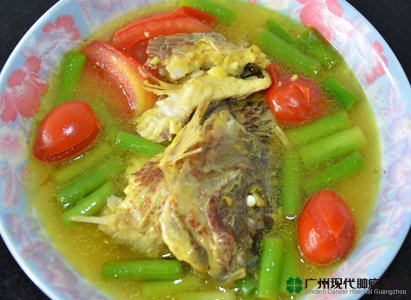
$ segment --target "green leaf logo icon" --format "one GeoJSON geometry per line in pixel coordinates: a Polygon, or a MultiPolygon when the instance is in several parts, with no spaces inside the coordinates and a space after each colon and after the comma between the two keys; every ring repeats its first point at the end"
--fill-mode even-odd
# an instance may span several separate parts
{"type": "Polygon", "coordinates": [[[303,289],[302,287],[302,283],[303,283],[301,278],[297,277],[296,278],[290,277],[290,278],[286,280],[286,289],[290,294],[295,293],[299,294],[303,289]]]}

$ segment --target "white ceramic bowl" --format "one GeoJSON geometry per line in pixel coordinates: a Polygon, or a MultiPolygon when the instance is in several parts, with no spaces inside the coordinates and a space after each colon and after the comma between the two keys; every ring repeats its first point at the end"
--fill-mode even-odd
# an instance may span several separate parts
{"type": "MultiPolygon", "coordinates": [[[[34,213],[29,211],[23,192],[22,178],[27,169],[27,140],[31,118],[37,110],[41,96],[45,93],[49,77],[65,51],[73,47],[104,23],[130,10],[155,2],[155,0],[75,0],[61,0],[40,18],[18,44],[0,74],[0,190],[1,194],[0,229],[2,237],[18,263],[33,281],[52,299],[106,299],[107,297],[97,290],[72,269],[49,241],[34,213]]],[[[365,232],[355,249],[332,276],[344,278],[379,278],[394,258],[410,227],[411,220],[411,118],[410,85],[400,65],[388,45],[367,20],[343,0],[262,0],[256,2],[280,11],[307,24],[314,25],[342,54],[362,85],[371,103],[378,125],[382,151],[382,165],[381,182],[375,209],[365,232]]],[[[338,298],[358,298],[358,295],[345,295],[338,298]]]]}

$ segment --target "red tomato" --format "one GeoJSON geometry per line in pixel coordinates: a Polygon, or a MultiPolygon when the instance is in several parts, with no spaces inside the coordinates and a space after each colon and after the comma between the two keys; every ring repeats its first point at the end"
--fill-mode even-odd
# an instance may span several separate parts
{"type": "Polygon", "coordinates": [[[270,64],[267,69],[267,71],[270,76],[272,83],[270,87],[267,91],[267,92],[271,89],[275,89],[277,88],[278,80],[278,72],[277,68],[274,64],[270,64]]]}
{"type": "Polygon", "coordinates": [[[127,49],[140,41],[149,39],[165,35],[170,35],[182,33],[186,33],[188,34],[198,32],[211,32],[212,30],[209,24],[192,17],[182,16],[167,18],[154,18],[156,17],[140,20],[132,26],[127,24],[127,28],[122,28],[114,33],[113,46],[114,46],[120,49],[127,49]]]}
{"type": "Polygon", "coordinates": [[[139,42],[138,42],[131,47],[127,52],[129,54],[134,58],[140,63],[144,65],[148,57],[147,50],[149,40],[144,40],[139,42]]]}
{"type": "Polygon", "coordinates": [[[265,98],[267,103],[270,107],[271,108],[270,102],[268,101],[276,91],[277,91],[278,87],[278,81],[279,73],[276,66],[274,64],[270,64],[267,69],[267,71],[270,77],[272,82],[270,87],[265,91],[265,98]]]}
{"type": "Polygon", "coordinates": [[[59,105],[49,112],[41,124],[38,131],[37,136],[34,142],[33,151],[34,156],[40,160],[47,162],[53,162],[62,160],[74,156],[83,150],[94,141],[100,131],[100,125],[98,120],[89,105],[81,101],[73,100],[59,105]]]}
{"type": "Polygon", "coordinates": [[[216,21],[216,17],[208,13],[198,9],[186,6],[183,6],[179,8],[175,12],[180,11],[180,14],[183,15],[192,17],[204,22],[209,23],[207,24],[212,24],[216,21]]]}
{"type": "Polygon", "coordinates": [[[318,87],[312,82],[306,79],[299,79],[293,82],[291,81],[285,81],[282,86],[278,87],[276,86],[272,86],[266,91],[265,96],[266,101],[276,119],[281,122],[287,124],[296,124],[301,123],[315,119],[319,117],[325,113],[327,108],[327,100],[320,95],[318,87]]]}
{"type": "Polygon", "coordinates": [[[355,235],[355,226],[353,217],[349,208],[341,197],[331,190],[321,190],[312,196],[305,205],[298,219],[297,229],[298,243],[303,255],[311,261],[318,264],[329,264],[345,256],[352,246],[355,235]]]}
{"type": "Polygon", "coordinates": [[[123,96],[124,101],[118,105],[124,107],[128,114],[134,113],[139,115],[153,106],[157,98],[153,93],[146,91],[143,87],[143,83],[144,79],[139,70],[145,67],[127,54],[102,41],[93,41],[82,49],[82,52],[86,54],[90,59],[116,82],[118,87],[122,90],[124,97],[123,96]]]}
{"type": "MultiPolygon", "coordinates": [[[[163,14],[158,14],[140,19],[139,19],[124,26],[117,30],[114,34],[114,44],[120,47],[117,43],[122,43],[118,40],[127,40],[129,36],[134,36],[136,33],[133,31],[141,31],[141,28],[145,30],[150,26],[146,25],[149,24],[160,23],[168,20],[187,17],[196,19],[204,23],[211,24],[215,22],[217,18],[212,15],[197,9],[189,7],[183,6],[171,12],[163,14]]],[[[133,45],[136,41],[131,41],[132,44],[127,46],[125,45],[122,47],[127,48],[133,45]]]]}

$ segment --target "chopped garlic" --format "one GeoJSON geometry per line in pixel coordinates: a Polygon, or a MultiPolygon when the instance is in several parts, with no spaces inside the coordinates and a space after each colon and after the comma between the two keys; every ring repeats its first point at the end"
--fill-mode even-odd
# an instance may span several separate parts
{"type": "Polygon", "coordinates": [[[149,38],[150,37],[150,33],[147,31],[145,31],[144,34],[145,37],[149,38]]]}
{"type": "Polygon", "coordinates": [[[293,82],[296,81],[298,79],[298,75],[296,74],[295,74],[289,79],[293,82]]]}
{"type": "Polygon", "coordinates": [[[257,202],[256,198],[252,195],[248,195],[246,199],[247,203],[248,208],[249,207],[253,207],[255,206],[257,202]]]}

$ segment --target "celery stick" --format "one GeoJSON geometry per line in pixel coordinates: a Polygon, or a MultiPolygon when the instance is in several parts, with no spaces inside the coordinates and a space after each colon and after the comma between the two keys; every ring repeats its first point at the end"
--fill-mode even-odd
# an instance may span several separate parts
{"type": "Polygon", "coordinates": [[[67,182],[71,179],[81,174],[95,166],[107,156],[111,151],[110,147],[105,143],[96,146],[89,150],[81,157],[69,163],[58,168],[54,174],[54,179],[59,185],[67,182]]]}
{"type": "Polygon", "coordinates": [[[235,20],[237,16],[234,11],[231,10],[221,5],[220,4],[210,0],[179,0],[178,2],[178,6],[187,6],[195,8],[206,12],[210,14],[216,16],[219,21],[230,22],[234,21],[235,20]]]}
{"type": "Polygon", "coordinates": [[[356,127],[353,127],[335,134],[331,136],[323,138],[310,144],[306,145],[299,149],[300,156],[304,164],[308,167],[312,167],[320,163],[336,157],[345,155],[357,150],[359,150],[365,146],[366,140],[360,128],[356,127]]]}
{"type": "Polygon", "coordinates": [[[154,259],[149,260],[142,260],[120,261],[115,261],[107,262],[103,265],[102,272],[103,279],[116,279],[139,280],[176,280],[182,278],[182,263],[176,260],[154,259]]]}
{"type": "Polygon", "coordinates": [[[286,135],[291,143],[297,146],[303,145],[313,141],[319,138],[330,135],[342,130],[346,129],[350,127],[350,121],[346,112],[342,111],[334,114],[317,120],[305,125],[291,129],[286,131],[286,135]]]}
{"type": "Polygon", "coordinates": [[[268,19],[265,25],[267,29],[268,29],[274,34],[289,44],[297,48],[299,48],[297,37],[296,37],[291,34],[283,27],[272,19],[268,19]]]}
{"type": "Polygon", "coordinates": [[[76,51],[69,51],[64,55],[61,66],[60,85],[58,91],[56,104],[60,104],[66,101],[72,100],[75,94],[75,90],[81,77],[84,67],[86,61],[86,57],[83,53],[76,51]]]}
{"type": "Polygon", "coordinates": [[[137,136],[123,131],[120,131],[117,136],[116,141],[116,145],[128,150],[138,153],[150,156],[155,156],[156,154],[160,153],[164,150],[164,146],[160,144],[155,143],[151,141],[137,136]]]}
{"type": "Polygon", "coordinates": [[[151,281],[145,282],[141,288],[141,293],[144,299],[165,299],[170,296],[172,296],[181,293],[193,292],[202,288],[203,282],[199,278],[195,277],[183,277],[180,281],[180,279],[172,281],[151,281]]]}
{"type": "Polygon", "coordinates": [[[310,55],[319,61],[325,68],[329,69],[333,67],[338,64],[341,60],[340,56],[337,51],[333,47],[333,46],[326,41],[323,37],[312,28],[307,28],[304,32],[300,34],[299,38],[300,44],[304,48],[306,53],[310,55]]]}
{"type": "Polygon", "coordinates": [[[71,207],[80,199],[87,195],[93,191],[110,178],[124,170],[125,166],[117,157],[113,157],[107,161],[101,166],[86,173],[76,178],[72,181],[57,190],[55,194],[56,198],[62,203],[65,208],[71,207]]]}
{"type": "Polygon", "coordinates": [[[294,237],[290,237],[285,239],[284,254],[286,258],[284,262],[283,267],[280,283],[280,289],[282,294],[289,296],[291,294],[286,290],[287,286],[287,282],[291,276],[291,278],[296,278],[300,276],[299,261],[299,255],[296,241],[294,237]]]}
{"type": "Polygon", "coordinates": [[[358,101],[360,97],[351,91],[347,86],[339,80],[333,76],[328,76],[322,81],[322,86],[328,95],[334,100],[339,103],[341,107],[345,109],[349,109],[358,101]]]}
{"type": "Polygon", "coordinates": [[[319,62],[312,58],[306,55],[271,32],[267,28],[262,28],[257,35],[257,43],[263,51],[281,63],[292,68],[295,72],[300,73],[306,75],[310,77],[316,77],[320,70],[321,66],[319,62]]]}
{"type": "Polygon", "coordinates": [[[88,216],[97,214],[106,204],[108,196],[118,193],[117,188],[109,181],[102,185],[93,192],[84,198],[80,199],[74,206],[64,211],[62,217],[65,224],[69,225],[73,225],[74,223],[71,219],[71,217],[76,216],[88,216]]]}
{"type": "Polygon", "coordinates": [[[282,176],[282,211],[284,216],[293,218],[297,215],[300,208],[300,201],[301,203],[300,194],[300,173],[299,169],[300,165],[300,161],[298,155],[295,151],[290,151],[285,154],[283,161],[282,176]]]}
{"type": "Polygon", "coordinates": [[[257,297],[267,299],[278,299],[279,293],[279,288],[280,282],[283,263],[283,251],[284,247],[282,239],[270,237],[264,237],[262,245],[261,259],[260,262],[258,283],[257,292],[257,297]]]}
{"type": "Polygon", "coordinates": [[[312,177],[307,178],[303,183],[303,187],[306,192],[310,194],[329,186],[340,180],[353,174],[359,171],[364,165],[364,160],[358,152],[354,152],[349,155],[340,161],[334,164],[330,167],[326,169],[312,177]]]}
{"type": "Polygon", "coordinates": [[[247,277],[240,280],[235,284],[235,288],[238,289],[238,293],[242,296],[246,298],[250,298],[254,296],[256,292],[257,286],[257,281],[254,279],[250,277],[247,277]]]}

